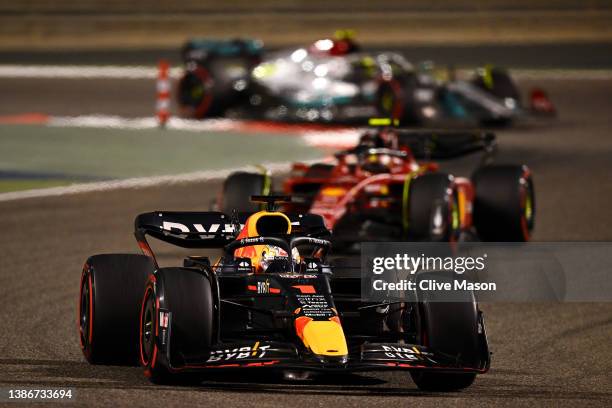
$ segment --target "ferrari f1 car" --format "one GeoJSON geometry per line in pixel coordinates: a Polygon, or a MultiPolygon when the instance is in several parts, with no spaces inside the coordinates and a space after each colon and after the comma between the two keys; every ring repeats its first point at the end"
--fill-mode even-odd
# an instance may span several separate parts
{"type": "MultiPolygon", "coordinates": [[[[529,240],[535,222],[535,193],[531,172],[526,165],[500,165],[491,163],[495,147],[495,135],[486,132],[420,131],[401,129],[378,129],[366,131],[356,148],[336,153],[336,163],[294,164],[292,173],[284,182],[284,193],[292,195],[293,202],[285,206],[286,211],[309,212],[322,216],[328,229],[333,230],[334,246],[348,248],[361,241],[472,241],[476,240],[512,242],[529,240]],[[455,176],[439,171],[439,165],[430,160],[459,157],[477,151],[484,152],[483,160],[470,178],[455,176]]],[[[225,181],[218,206],[226,212],[236,207],[243,211],[254,208],[244,199],[249,194],[264,194],[270,190],[269,175],[244,172],[231,174],[225,181]]]]}
{"type": "MultiPolygon", "coordinates": [[[[484,124],[507,124],[525,115],[520,92],[507,71],[490,65],[478,70],[471,80],[437,80],[430,69],[417,69],[400,54],[393,52],[361,52],[359,47],[351,38],[322,39],[307,47],[268,53],[264,53],[261,43],[253,40],[216,41],[204,40],[190,40],[183,49],[185,72],[178,85],[178,102],[183,116],[194,118],[217,116],[287,121],[326,122],[363,122],[374,116],[394,117],[405,123],[424,125],[453,123],[484,124]]],[[[539,90],[532,105],[540,111],[554,112],[554,108],[543,91],[539,90]]]]}
{"type": "Polygon", "coordinates": [[[418,387],[428,390],[456,390],[470,386],[477,374],[487,372],[490,360],[482,313],[478,309],[472,294],[454,303],[433,302],[427,292],[419,292],[413,303],[366,303],[360,298],[360,278],[336,272],[326,259],[330,249],[329,234],[320,216],[312,214],[292,215],[271,210],[280,197],[254,197],[267,203],[267,210],[249,214],[210,212],[173,212],[157,211],[139,215],[135,221],[135,235],[143,254],[109,254],[92,256],[86,261],[81,277],[79,311],[79,339],[85,358],[92,364],[141,364],[152,382],[163,383],[192,380],[204,374],[232,370],[276,370],[298,373],[332,372],[336,373],[377,370],[403,370],[410,373],[418,387]],[[199,254],[187,257],[182,267],[159,267],[146,236],[200,252],[207,248],[222,248],[224,254],[216,262],[199,254]]]}

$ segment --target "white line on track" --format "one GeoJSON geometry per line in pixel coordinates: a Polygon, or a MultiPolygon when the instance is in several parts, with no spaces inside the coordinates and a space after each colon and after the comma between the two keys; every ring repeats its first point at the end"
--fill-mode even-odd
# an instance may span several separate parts
{"type": "MultiPolygon", "coordinates": [[[[245,167],[215,170],[209,170],[172,175],[131,178],[120,180],[113,180],[97,182],[74,184],[72,185],[12,192],[0,193],[0,202],[37,198],[53,197],[85,193],[100,192],[112,190],[127,189],[138,189],[163,185],[171,185],[210,181],[223,179],[231,173],[235,171],[261,171],[251,166],[245,166],[245,167]]],[[[291,169],[291,162],[279,162],[277,163],[262,163],[262,166],[273,173],[280,172],[285,172],[291,169]]]]}
{"type": "MultiPolygon", "coordinates": [[[[122,79],[152,79],[157,78],[157,70],[156,66],[88,65],[34,65],[0,64],[0,78],[55,78],[78,79],[99,78],[122,79]]],[[[612,80],[612,69],[512,69],[511,74],[518,79],[542,79],[565,80],[612,80]]],[[[170,77],[179,78],[182,73],[182,67],[175,67],[170,70],[170,77]]],[[[459,76],[468,75],[473,71],[466,69],[459,69],[459,76]]]]}
{"type": "Polygon", "coordinates": [[[317,147],[332,148],[347,148],[356,145],[359,140],[359,138],[363,131],[357,128],[352,129],[323,131],[308,131],[303,133],[302,136],[303,140],[309,145],[317,147]]]}
{"type": "MultiPolygon", "coordinates": [[[[24,65],[6,64],[0,66],[0,78],[46,78],[57,79],[61,78],[72,79],[106,78],[113,79],[153,79],[157,78],[158,72],[156,67],[152,66],[117,66],[109,65],[105,66],[83,65],[24,65]]],[[[181,68],[174,68],[170,70],[170,75],[176,78],[180,77],[182,70],[181,68]]]]}
{"type": "MultiPolygon", "coordinates": [[[[156,118],[152,117],[128,118],[111,115],[85,115],[81,116],[50,117],[46,125],[57,127],[73,127],[119,129],[135,130],[144,129],[155,129],[159,127],[156,118]]],[[[287,130],[288,133],[295,132],[309,145],[317,147],[335,147],[340,148],[354,145],[358,141],[361,130],[357,128],[340,130],[336,129],[324,130],[287,130]]],[[[170,118],[166,125],[167,129],[190,131],[239,131],[249,127],[239,121],[231,119],[217,119],[195,120],[176,118],[170,118]]]]}
{"type": "MultiPolygon", "coordinates": [[[[50,117],[46,125],[58,127],[72,127],[95,128],[120,129],[134,130],[159,128],[157,120],[153,117],[128,118],[111,115],[84,115],[80,116],[50,117]]],[[[358,128],[319,130],[287,129],[287,133],[296,133],[303,139],[306,144],[316,147],[333,148],[346,148],[356,144],[362,131],[358,128]]],[[[195,120],[176,118],[170,118],[166,125],[167,129],[190,131],[243,131],[250,127],[246,123],[231,119],[215,119],[195,120]]]]}
{"type": "MultiPolygon", "coordinates": [[[[142,117],[130,118],[114,115],[107,115],[100,114],[96,115],[62,116],[50,116],[46,124],[50,126],[59,127],[105,128],[134,130],[151,129],[159,128],[158,120],[154,117],[142,117]]],[[[192,131],[227,131],[239,129],[241,121],[229,119],[217,119],[195,120],[171,117],[166,125],[166,129],[170,129],[192,131]]]]}

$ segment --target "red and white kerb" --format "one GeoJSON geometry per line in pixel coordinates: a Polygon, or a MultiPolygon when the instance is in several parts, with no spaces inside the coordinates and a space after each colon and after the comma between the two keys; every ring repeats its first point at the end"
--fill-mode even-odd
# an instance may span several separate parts
{"type": "Polygon", "coordinates": [[[158,66],[157,93],[156,110],[158,122],[161,127],[165,126],[169,118],[170,114],[169,110],[170,108],[170,92],[169,69],[169,63],[164,60],[160,60],[158,66]]]}

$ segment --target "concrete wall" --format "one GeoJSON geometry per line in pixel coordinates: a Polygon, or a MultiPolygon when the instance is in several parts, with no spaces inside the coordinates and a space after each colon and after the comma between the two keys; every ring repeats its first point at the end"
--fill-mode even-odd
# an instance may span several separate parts
{"type": "Polygon", "coordinates": [[[0,49],[145,48],[176,47],[190,36],[217,37],[257,37],[272,45],[282,45],[302,43],[330,34],[338,28],[355,28],[361,42],[372,44],[403,45],[408,44],[539,43],[612,41],[612,2],[604,0],[555,0],[545,1],[523,0],[415,0],[411,1],[395,0],[368,1],[364,0],[330,1],[321,0],[197,1],[145,0],[128,2],[123,0],[28,0],[16,1],[0,0],[0,49]]]}

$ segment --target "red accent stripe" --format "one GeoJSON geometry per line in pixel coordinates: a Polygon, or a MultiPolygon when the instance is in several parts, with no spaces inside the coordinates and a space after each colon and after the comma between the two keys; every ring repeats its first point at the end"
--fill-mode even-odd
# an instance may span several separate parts
{"type": "Polygon", "coordinates": [[[303,294],[315,294],[316,292],[314,286],[310,285],[295,285],[291,287],[298,289],[303,294]]]}
{"type": "Polygon", "coordinates": [[[216,365],[187,365],[176,370],[179,371],[182,369],[199,369],[206,368],[204,369],[215,368],[238,368],[257,367],[268,366],[277,364],[281,361],[277,360],[271,360],[273,361],[261,362],[255,362],[243,364],[234,363],[230,364],[216,365]]]}
{"type": "Polygon", "coordinates": [[[45,124],[49,121],[50,117],[49,115],[40,113],[22,113],[24,114],[6,115],[0,116],[0,124],[45,124]]]}
{"type": "Polygon", "coordinates": [[[92,342],[93,332],[93,296],[92,285],[91,274],[88,274],[89,280],[88,278],[89,290],[89,303],[90,307],[89,314],[89,344],[93,343],[92,342]]]}
{"type": "Polygon", "coordinates": [[[294,322],[297,336],[301,339],[303,339],[303,331],[305,327],[309,322],[313,320],[312,318],[305,316],[301,316],[297,318],[296,317],[295,324],[294,322]]]}
{"type": "Polygon", "coordinates": [[[149,361],[146,361],[144,357],[143,344],[142,345],[143,339],[143,331],[142,333],[143,326],[143,322],[144,308],[147,297],[148,292],[152,290],[151,286],[149,284],[145,290],[145,291],[142,302],[141,303],[140,323],[139,334],[139,342],[140,360],[143,366],[147,366],[148,362],[149,361]]]}

